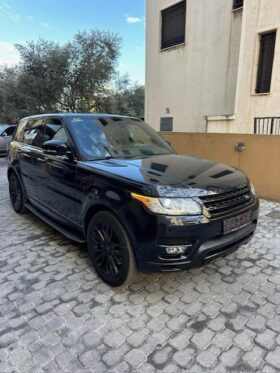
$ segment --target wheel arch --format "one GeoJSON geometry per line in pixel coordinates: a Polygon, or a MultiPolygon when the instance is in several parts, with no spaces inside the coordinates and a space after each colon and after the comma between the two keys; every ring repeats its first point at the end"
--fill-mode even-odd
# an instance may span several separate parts
{"type": "Polygon", "coordinates": [[[19,169],[19,165],[17,164],[13,164],[9,166],[7,172],[8,179],[12,173],[15,173],[18,178],[19,178],[20,182],[21,182],[20,174],[19,169]]]}
{"type": "Polygon", "coordinates": [[[136,248],[136,243],[132,228],[130,227],[129,222],[125,219],[120,218],[120,213],[116,211],[116,210],[104,203],[97,203],[95,204],[90,206],[87,211],[83,220],[84,221],[83,228],[85,237],[87,237],[87,233],[89,224],[91,219],[95,215],[99,212],[104,211],[111,213],[119,222],[123,227],[128,235],[134,248],[136,248]]]}
{"type": "Polygon", "coordinates": [[[113,215],[119,220],[117,213],[110,207],[106,204],[99,203],[92,205],[88,208],[83,221],[85,222],[83,224],[85,236],[87,235],[87,232],[90,221],[94,215],[96,215],[98,212],[105,211],[112,213],[112,215],[113,215]]]}
{"type": "Polygon", "coordinates": [[[19,164],[17,163],[13,164],[12,164],[8,167],[7,174],[8,180],[10,176],[12,173],[16,173],[15,174],[19,180],[19,181],[24,192],[25,194],[26,192],[20,175],[20,171],[19,164]]]}

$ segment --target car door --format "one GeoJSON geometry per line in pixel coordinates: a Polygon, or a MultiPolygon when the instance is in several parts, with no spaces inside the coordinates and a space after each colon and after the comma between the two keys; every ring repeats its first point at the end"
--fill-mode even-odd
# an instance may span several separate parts
{"type": "Polygon", "coordinates": [[[7,127],[3,127],[5,128],[0,128],[0,152],[2,153],[4,152],[6,148],[8,143],[7,138],[7,136],[6,131],[5,133],[7,127]]]}
{"type": "MultiPolygon", "coordinates": [[[[39,202],[52,214],[55,213],[58,220],[65,220],[65,218],[72,222],[76,223],[76,213],[75,182],[76,162],[73,157],[43,154],[43,159],[41,163],[40,176],[40,181],[38,187],[39,202]]],[[[61,118],[50,117],[45,119],[44,128],[45,141],[55,139],[59,139],[64,141],[70,145],[70,140],[64,126],[61,118]]]]}
{"type": "Polygon", "coordinates": [[[44,141],[44,137],[43,128],[44,118],[37,118],[35,119],[30,119],[27,124],[23,133],[23,144],[20,149],[18,153],[18,157],[20,166],[21,174],[22,181],[29,200],[30,202],[38,200],[38,180],[40,169],[42,156],[43,152],[41,146],[44,141]]]}

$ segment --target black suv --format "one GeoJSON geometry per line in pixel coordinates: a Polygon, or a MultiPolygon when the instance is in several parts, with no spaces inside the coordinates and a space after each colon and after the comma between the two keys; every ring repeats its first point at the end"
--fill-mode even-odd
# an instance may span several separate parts
{"type": "Polygon", "coordinates": [[[177,155],[168,143],[140,119],[112,115],[74,114],[53,114],[29,117],[21,120],[9,148],[9,160],[8,175],[10,196],[13,207],[17,213],[23,213],[28,209],[67,237],[79,242],[87,242],[88,250],[96,271],[103,281],[115,287],[130,282],[138,269],[143,272],[156,271],[179,271],[203,265],[218,257],[228,255],[252,238],[257,225],[259,202],[252,185],[242,172],[229,166],[189,156],[177,155]]]}

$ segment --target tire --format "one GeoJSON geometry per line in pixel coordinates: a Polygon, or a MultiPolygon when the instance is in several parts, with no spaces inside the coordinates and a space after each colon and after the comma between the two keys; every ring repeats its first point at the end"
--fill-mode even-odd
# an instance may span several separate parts
{"type": "Polygon", "coordinates": [[[13,171],[9,177],[9,192],[10,198],[14,211],[19,214],[23,214],[27,212],[27,210],[25,206],[26,200],[22,186],[17,176],[13,171]]]}
{"type": "Polygon", "coordinates": [[[124,228],[114,215],[106,211],[102,211],[93,216],[89,224],[87,235],[87,243],[89,254],[96,272],[101,279],[107,284],[113,287],[119,287],[132,283],[137,271],[134,255],[130,239],[124,228]]]}

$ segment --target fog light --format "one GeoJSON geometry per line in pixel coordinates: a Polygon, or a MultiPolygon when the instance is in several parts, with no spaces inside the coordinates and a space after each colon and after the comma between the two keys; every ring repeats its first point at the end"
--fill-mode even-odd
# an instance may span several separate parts
{"type": "Polygon", "coordinates": [[[185,245],[183,246],[170,246],[166,247],[166,253],[170,255],[179,255],[184,254],[193,246],[191,245],[185,245]]]}

